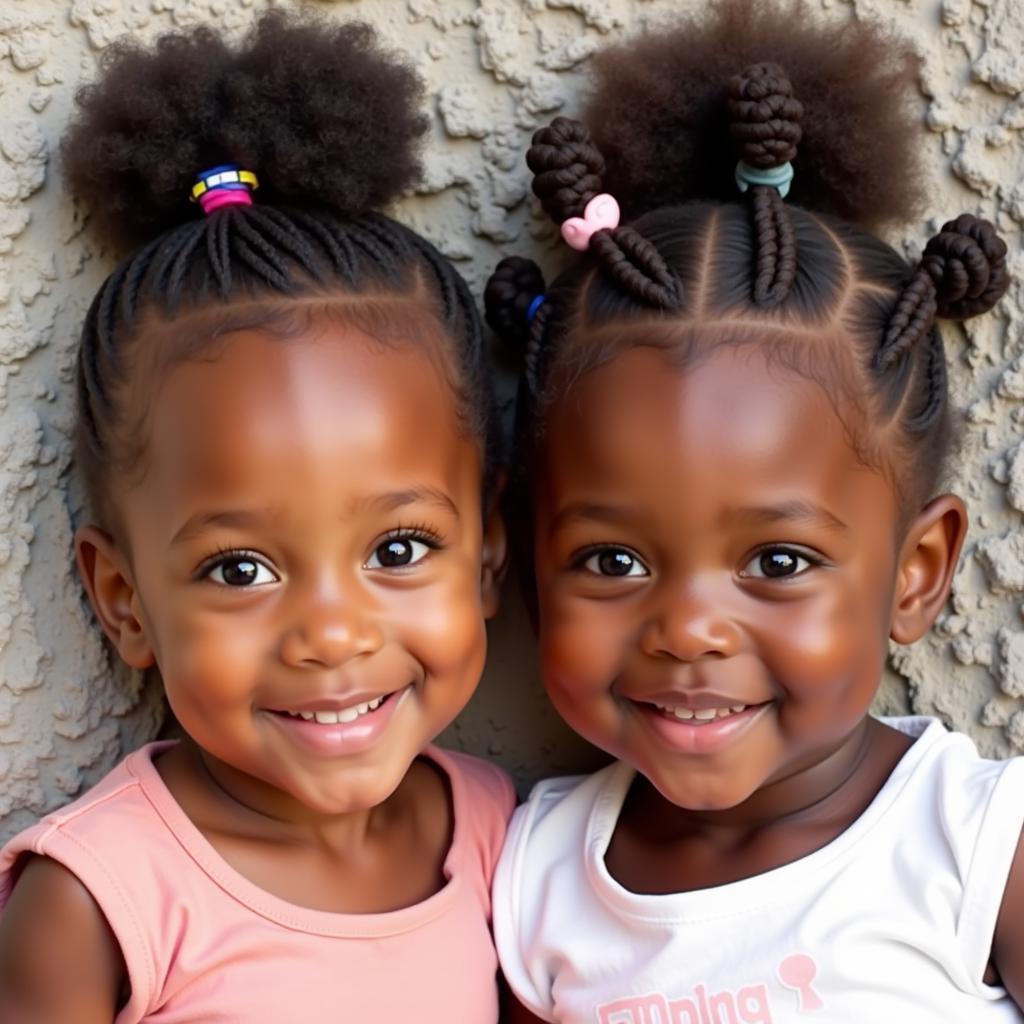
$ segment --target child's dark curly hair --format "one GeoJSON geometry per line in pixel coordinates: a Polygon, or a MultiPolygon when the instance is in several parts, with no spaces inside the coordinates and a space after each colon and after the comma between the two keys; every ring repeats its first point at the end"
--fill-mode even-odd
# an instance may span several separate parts
{"type": "Polygon", "coordinates": [[[129,469],[141,452],[128,410],[134,362],[126,356],[141,327],[182,317],[213,314],[217,329],[182,331],[167,360],[190,354],[226,329],[232,309],[245,327],[293,330],[298,306],[289,299],[341,300],[350,315],[360,296],[382,317],[400,324],[424,309],[441,330],[455,370],[453,382],[470,427],[484,438],[490,465],[495,446],[491,396],[484,360],[479,317],[465,283],[445,258],[421,236],[374,210],[396,198],[419,178],[418,148],[427,127],[420,80],[400,59],[382,50],[371,27],[362,23],[333,24],[319,18],[271,12],[261,17],[238,46],[230,46],[207,27],[162,36],[150,50],[130,42],[115,45],[106,55],[98,82],[79,91],[77,118],[66,133],[61,154],[70,191],[88,206],[95,230],[116,246],[137,246],[100,288],[85,322],[79,356],[79,465],[101,517],[108,472],[129,469]],[[255,172],[260,183],[253,205],[227,205],[206,216],[190,196],[197,174],[227,162],[255,172]]]}
{"type": "Polygon", "coordinates": [[[868,230],[918,214],[923,179],[917,160],[915,115],[910,105],[917,64],[904,47],[865,21],[827,27],[790,1],[783,7],[759,0],[723,0],[694,22],[610,49],[594,59],[595,86],[582,123],[561,117],[535,135],[527,158],[536,195],[556,224],[581,215],[595,195],[611,192],[631,221],[593,233],[586,257],[546,290],[534,264],[514,257],[500,263],[485,292],[488,320],[498,333],[525,346],[526,440],[533,436],[543,408],[574,380],[627,344],[671,348],[674,363],[715,345],[761,343],[799,370],[840,391],[863,412],[871,431],[852,431],[866,461],[902,470],[893,477],[908,509],[936,487],[950,438],[945,361],[935,315],[962,319],[990,309],[1007,288],[1006,247],[987,222],[966,215],[945,224],[914,268],[868,230]],[[790,201],[782,198],[790,162],[794,171],[790,201]],[[529,325],[519,315],[532,307],[529,325]]]}

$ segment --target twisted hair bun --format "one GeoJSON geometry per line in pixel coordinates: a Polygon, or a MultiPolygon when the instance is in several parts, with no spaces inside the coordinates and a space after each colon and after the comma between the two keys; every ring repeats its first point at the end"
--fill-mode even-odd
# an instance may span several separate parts
{"type": "Polygon", "coordinates": [[[894,366],[928,335],[935,316],[963,320],[988,312],[1008,289],[1009,277],[1006,262],[1007,247],[990,222],[967,213],[943,225],[939,233],[929,240],[916,270],[900,296],[874,361],[875,368],[884,372],[894,366]]]}
{"type": "Polygon", "coordinates": [[[939,233],[928,242],[921,261],[935,287],[938,316],[962,321],[989,311],[1007,290],[1009,279],[1006,263],[1007,247],[990,222],[965,214],[944,224],[939,233]]]}
{"type": "Polygon", "coordinates": [[[200,213],[188,196],[199,172],[230,161],[255,172],[261,183],[256,202],[327,206],[343,214],[365,213],[396,198],[419,178],[418,145],[429,123],[420,110],[423,86],[413,70],[382,49],[371,26],[361,23],[334,24],[311,16],[287,16],[277,11],[261,16],[238,47],[231,47],[208,27],[161,37],[150,50],[128,40],[114,45],[105,55],[99,84],[84,87],[77,96],[79,111],[63,142],[64,171],[72,194],[90,206],[97,230],[119,245],[136,245],[200,213]]]}
{"type": "Polygon", "coordinates": [[[579,121],[560,116],[534,134],[527,156],[527,163],[534,176],[532,187],[546,213],[558,224],[573,216],[580,216],[589,200],[603,191],[603,177],[605,173],[605,162],[599,150],[595,147],[585,126],[579,121]]]}
{"type": "Polygon", "coordinates": [[[604,51],[593,57],[594,88],[583,117],[607,165],[603,186],[619,200],[628,219],[654,208],[697,199],[734,199],[733,171],[739,145],[744,161],[760,168],[795,158],[796,174],[789,198],[798,204],[869,227],[912,220],[920,211],[923,179],[916,150],[918,116],[909,98],[917,92],[918,60],[879,27],[862,20],[831,25],[807,14],[796,1],[769,4],[762,0],[725,0],[707,7],[701,18],[604,51]]]}
{"type": "Polygon", "coordinates": [[[545,293],[545,282],[539,266],[533,260],[513,256],[502,259],[487,282],[484,295],[486,321],[500,339],[510,347],[516,346],[521,350],[525,347],[530,327],[529,309],[534,300],[545,293]]]}
{"type": "Polygon", "coordinates": [[[730,117],[729,131],[737,145],[741,159],[749,165],[759,168],[772,168],[793,160],[802,136],[801,120],[804,106],[794,97],[793,86],[781,67],[774,63],[760,63],[752,66],[743,73],[733,77],[729,84],[728,108],[730,117]]]}

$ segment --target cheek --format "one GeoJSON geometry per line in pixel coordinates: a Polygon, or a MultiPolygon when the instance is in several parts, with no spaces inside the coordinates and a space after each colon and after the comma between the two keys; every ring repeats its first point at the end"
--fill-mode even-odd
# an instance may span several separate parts
{"type": "Polygon", "coordinates": [[[629,638],[628,620],[621,607],[610,601],[587,601],[555,598],[542,602],[540,609],[540,661],[545,684],[548,688],[579,692],[605,690],[619,673],[628,652],[629,638]]]}
{"type": "Polygon", "coordinates": [[[777,674],[797,686],[852,685],[866,680],[872,687],[876,685],[888,650],[888,629],[886,613],[888,594],[878,581],[859,578],[846,587],[830,591],[827,600],[808,601],[799,614],[787,614],[783,605],[779,609],[779,621],[768,623],[770,634],[769,645],[775,656],[777,674]]]}
{"type": "Polygon", "coordinates": [[[250,692],[267,655],[266,643],[274,634],[260,617],[235,614],[228,619],[218,614],[197,612],[192,614],[177,615],[160,630],[160,634],[171,639],[157,653],[157,659],[168,695],[173,698],[175,692],[187,688],[201,703],[214,703],[220,700],[230,700],[234,695],[250,692]]]}
{"type": "Polygon", "coordinates": [[[461,677],[475,684],[482,673],[486,650],[486,633],[480,600],[479,584],[476,580],[460,579],[416,595],[407,604],[404,624],[405,644],[415,658],[423,664],[429,674],[438,677],[461,677]]]}

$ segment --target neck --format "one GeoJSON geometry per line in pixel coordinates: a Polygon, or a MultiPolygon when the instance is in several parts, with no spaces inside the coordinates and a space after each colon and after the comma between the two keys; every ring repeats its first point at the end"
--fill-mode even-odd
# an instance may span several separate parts
{"type": "Polygon", "coordinates": [[[331,814],[325,814],[307,806],[277,787],[245,773],[215,758],[188,738],[181,740],[187,748],[187,755],[205,803],[216,811],[219,832],[235,832],[253,837],[304,840],[336,849],[358,849],[373,831],[391,816],[398,791],[380,804],[371,807],[331,814]]]}

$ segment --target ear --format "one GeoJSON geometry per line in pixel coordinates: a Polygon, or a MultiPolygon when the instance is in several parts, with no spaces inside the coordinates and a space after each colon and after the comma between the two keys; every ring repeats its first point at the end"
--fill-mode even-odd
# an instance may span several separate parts
{"type": "Polygon", "coordinates": [[[498,482],[490,499],[485,516],[482,544],[481,575],[481,590],[483,614],[486,619],[493,617],[498,609],[502,584],[507,573],[509,560],[509,549],[506,525],[501,510],[501,496],[506,484],[504,473],[498,482]]]}
{"type": "Polygon", "coordinates": [[[891,639],[901,644],[910,644],[921,638],[934,622],[947,599],[967,529],[967,514],[963,500],[947,493],[931,501],[912,523],[902,549],[898,571],[890,633],[891,639]]]}
{"type": "Polygon", "coordinates": [[[154,655],[142,625],[136,592],[122,555],[112,537],[97,527],[89,525],[78,529],[75,538],[76,559],[88,597],[103,630],[122,658],[131,667],[145,669],[155,664],[154,655]]]}

